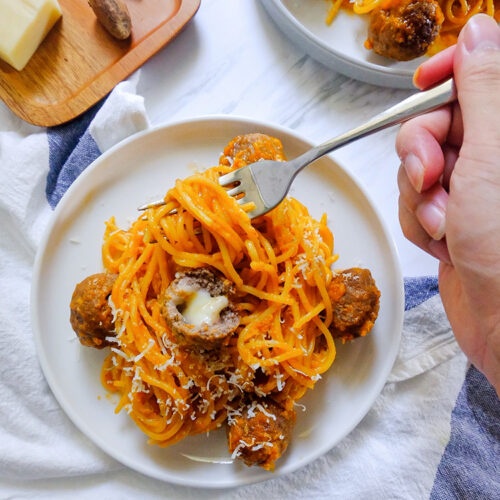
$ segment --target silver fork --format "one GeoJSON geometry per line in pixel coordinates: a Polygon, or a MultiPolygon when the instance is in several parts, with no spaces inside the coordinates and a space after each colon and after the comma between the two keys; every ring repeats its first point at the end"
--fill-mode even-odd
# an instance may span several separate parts
{"type": "Polygon", "coordinates": [[[369,120],[366,123],[312,149],[292,160],[284,162],[269,160],[261,160],[219,177],[219,183],[225,187],[237,182],[237,186],[227,191],[229,195],[236,196],[244,192],[244,196],[237,200],[240,205],[251,203],[255,203],[255,208],[247,213],[252,218],[262,215],[276,207],[286,196],[294,179],[301,170],[319,158],[339,148],[356,140],[442,106],[456,100],[456,91],[454,81],[450,79],[432,89],[415,94],[369,120]]]}
{"type": "MultiPolygon", "coordinates": [[[[301,170],[319,158],[339,148],[356,140],[394,125],[399,124],[414,117],[442,106],[456,100],[456,89],[452,78],[429,90],[419,92],[374,117],[365,123],[329,141],[309,150],[295,159],[284,162],[269,160],[261,160],[219,177],[219,182],[224,188],[236,183],[239,185],[226,190],[230,196],[244,195],[236,200],[241,205],[252,203],[256,206],[247,213],[252,218],[265,214],[279,204],[287,194],[294,179],[301,170]]],[[[139,207],[138,211],[165,204],[163,199],[139,207]]]]}

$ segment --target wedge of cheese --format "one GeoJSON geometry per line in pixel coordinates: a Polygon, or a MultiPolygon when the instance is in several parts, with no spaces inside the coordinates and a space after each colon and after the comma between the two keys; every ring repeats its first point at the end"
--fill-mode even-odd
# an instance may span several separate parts
{"type": "Polygon", "coordinates": [[[7,62],[17,70],[22,70],[52,27],[61,16],[62,12],[57,0],[0,0],[0,58],[7,62]]]}

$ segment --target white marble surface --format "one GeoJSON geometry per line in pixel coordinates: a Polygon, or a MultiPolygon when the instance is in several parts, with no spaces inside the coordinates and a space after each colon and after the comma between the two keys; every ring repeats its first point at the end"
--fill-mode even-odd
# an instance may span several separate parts
{"type": "MultiPolygon", "coordinates": [[[[145,97],[147,110],[153,125],[198,115],[221,114],[241,115],[282,125],[295,130],[317,143],[327,140],[390,106],[409,95],[408,91],[381,88],[351,80],[319,64],[290,42],[268,16],[259,0],[202,0],[200,9],[194,18],[175,40],[143,66],[138,92],[145,97]]],[[[398,195],[396,179],[399,161],[394,149],[396,130],[392,128],[335,152],[334,157],[351,171],[367,189],[389,227],[399,250],[403,274],[409,276],[437,273],[437,262],[406,241],[399,226],[397,205],[398,195]]]]}

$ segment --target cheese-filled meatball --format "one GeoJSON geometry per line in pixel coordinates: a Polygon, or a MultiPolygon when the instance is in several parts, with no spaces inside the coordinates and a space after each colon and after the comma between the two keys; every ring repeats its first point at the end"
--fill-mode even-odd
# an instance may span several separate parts
{"type": "Polygon", "coordinates": [[[207,268],[200,268],[177,273],[176,278],[169,286],[161,299],[162,303],[162,313],[180,344],[209,349],[219,347],[239,325],[239,316],[232,300],[233,293],[233,286],[228,280],[207,268]]]}

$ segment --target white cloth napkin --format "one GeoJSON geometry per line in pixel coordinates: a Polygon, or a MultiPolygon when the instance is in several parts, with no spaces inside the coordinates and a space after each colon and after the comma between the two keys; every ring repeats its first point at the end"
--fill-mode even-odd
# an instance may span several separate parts
{"type": "MultiPolygon", "coordinates": [[[[334,498],[427,498],[431,492],[439,463],[450,436],[450,417],[468,365],[454,340],[438,295],[428,294],[406,313],[401,351],[388,382],[371,410],[355,430],[333,450],[296,473],[260,484],[226,490],[201,490],[162,483],[129,470],[102,452],[74,427],[51,394],[38,364],[31,331],[29,305],[31,271],[38,243],[55,204],[74,177],[97,155],[127,136],[149,126],[142,98],[136,95],[137,75],[117,86],[101,107],[97,107],[75,122],[49,131],[28,125],[13,115],[4,105],[0,106],[0,498],[24,497],[35,498],[219,498],[223,499],[334,498]]],[[[409,281],[409,290],[420,283],[409,281]]]]}

